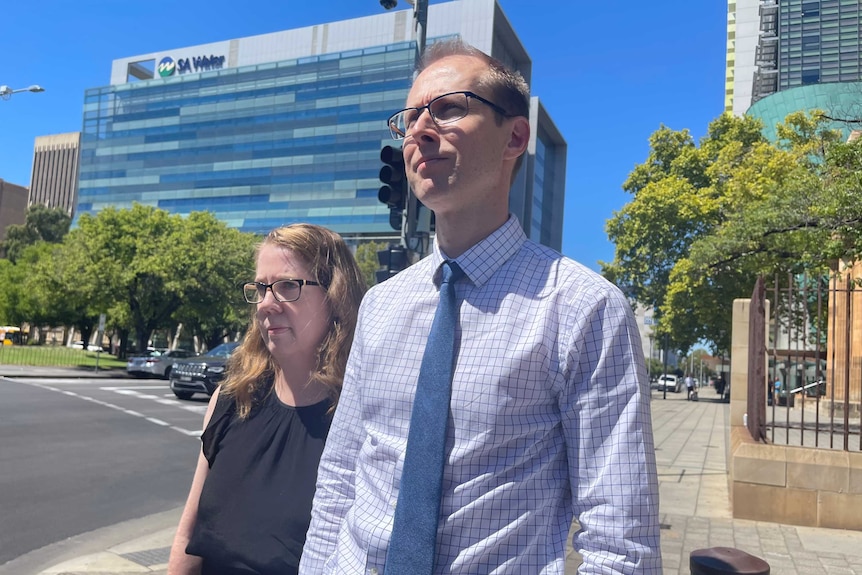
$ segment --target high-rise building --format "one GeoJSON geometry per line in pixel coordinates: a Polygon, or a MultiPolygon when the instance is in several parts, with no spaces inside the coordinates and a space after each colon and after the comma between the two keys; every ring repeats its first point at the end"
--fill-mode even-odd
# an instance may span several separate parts
{"type": "Polygon", "coordinates": [[[40,204],[51,208],[60,207],[70,215],[74,215],[74,210],[77,200],[77,190],[79,155],[80,132],[73,132],[37,137],[35,141],[33,166],[30,184],[29,205],[40,204]]]}
{"type": "Polygon", "coordinates": [[[25,223],[26,218],[28,191],[26,187],[10,183],[0,179],[0,241],[5,240],[7,228],[11,225],[20,225],[25,223]]]}
{"type": "MultiPolygon", "coordinates": [[[[260,234],[282,224],[301,221],[326,225],[354,242],[364,238],[394,237],[387,207],[378,201],[380,149],[391,142],[385,120],[404,105],[412,78],[416,46],[412,9],[284,31],[114,60],[110,85],[86,91],[77,214],[97,212],[107,206],[128,207],[137,202],[181,214],[207,209],[231,226],[260,234]]],[[[566,143],[536,96],[531,101],[532,138],[524,164],[512,187],[510,208],[519,218],[529,236],[559,250],[561,244],[566,155],[566,143]]],[[[516,68],[530,81],[531,60],[496,0],[458,0],[429,6],[427,40],[457,37],[516,68]]]]}
{"type": "MultiPolygon", "coordinates": [[[[831,117],[852,120],[862,119],[862,108],[859,103],[862,92],[862,69],[860,41],[860,4],[858,0],[728,0],[728,40],[726,110],[738,114],[748,113],[763,119],[768,137],[774,137],[774,125],[792,111],[818,109],[826,111],[831,117]]],[[[849,134],[851,124],[836,122],[835,126],[849,134]]]]}

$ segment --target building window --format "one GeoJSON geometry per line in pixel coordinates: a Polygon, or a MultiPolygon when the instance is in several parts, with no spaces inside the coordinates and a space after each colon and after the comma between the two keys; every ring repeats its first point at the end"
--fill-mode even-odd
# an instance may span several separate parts
{"type": "Polygon", "coordinates": [[[806,70],[802,72],[801,80],[803,85],[817,84],[820,80],[820,70],[806,70]]]}
{"type": "Polygon", "coordinates": [[[802,3],[802,17],[816,16],[820,14],[820,4],[819,0],[817,1],[810,1],[802,3]]]}
{"type": "Polygon", "coordinates": [[[807,51],[812,50],[818,49],[820,45],[820,35],[810,35],[802,37],[802,49],[807,51]]]}

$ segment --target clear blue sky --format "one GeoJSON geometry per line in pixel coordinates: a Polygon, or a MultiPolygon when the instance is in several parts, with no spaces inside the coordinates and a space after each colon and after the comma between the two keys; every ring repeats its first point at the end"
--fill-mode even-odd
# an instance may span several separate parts
{"type": "MultiPolygon", "coordinates": [[[[611,261],[614,253],[604,229],[606,220],[630,199],[620,186],[632,168],[646,158],[649,135],[663,124],[675,129],[689,128],[697,139],[704,134],[708,122],[722,113],[726,40],[726,2],[713,0],[666,0],[659,2],[604,0],[598,2],[499,0],[502,7],[533,60],[532,93],[540,97],[568,143],[568,156],[563,253],[596,270],[598,260],[611,261]]],[[[247,3],[225,0],[149,0],[44,0],[37,2],[5,2],[3,8],[3,38],[0,53],[0,84],[18,88],[40,83],[47,90],[41,94],[22,93],[0,103],[0,179],[29,186],[35,136],[81,130],[84,90],[109,84],[111,60],[156,51],[254,35],[378,13],[382,10],[377,0],[261,1],[247,3]]],[[[402,0],[399,9],[410,7],[402,0]]]]}

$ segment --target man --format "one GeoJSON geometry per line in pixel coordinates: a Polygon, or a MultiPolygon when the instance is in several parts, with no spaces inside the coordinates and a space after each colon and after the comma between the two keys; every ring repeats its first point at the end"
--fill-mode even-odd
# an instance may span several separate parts
{"type": "Polygon", "coordinates": [[[436,214],[436,236],[433,254],[371,290],[364,299],[343,388],[319,471],[312,521],[302,559],[301,573],[384,573],[402,481],[419,370],[438,302],[443,261],[454,260],[466,276],[454,284],[458,309],[454,364],[433,567],[434,573],[563,574],[568,529],[576,516],[581,527],[572,541],[584,560],[583,572],[660,574],[658,489],[645,367],[637,328],[629,304],[618,289],[594,273],[554,251],[527,240],[518,221],[508,213],[508,191],[529,140],[529,89],[521,76],[457,40],[432,45],[409,94],[406,109],[389,120],[393,136],[401,138],[408,179],[419,200],[436,214]]]}
{"type": "Polygon", "coordinates": [[[694,381],[691,375],[687,373],[685,377],[684,381],[687,391],[687,400],[691,400],[693,395],[694,389],[694,381]]]}

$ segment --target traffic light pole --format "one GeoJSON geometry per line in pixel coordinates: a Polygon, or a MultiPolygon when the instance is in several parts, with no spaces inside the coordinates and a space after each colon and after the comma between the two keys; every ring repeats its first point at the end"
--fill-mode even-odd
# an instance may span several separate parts
{"type": "MultiPolygon", "coordinates": [[[[379,202],[386,203],[390,210],[390,226],[395,230],[400,231],[402,248],[390,247],[377,253],[381,264],[385,269],[378,273],[378,281],[390,277],[408,265],[425,256],[429,248],[432,216],[431,211],[418,201],[406,178],[406,173],[401,149],[386,145],[382,148],[380,157],[383,164],[380,173],[381,186],[378,195],[379,202]]],[[[425,50],[428,6],[428,0],[413,0],[413,15],[416,40],[416,50],[414,58],[414,81],[425,50]]],[[[397,0],[380,0],[380,4],[387,10],[394,8],[397,4],[397,0]]]]}
{"type": "MultiPolygon", "coordinates": [[[[407,248],[410,261],[421,259],[426,254],[429,247],[431,214],[429,209],[423,206],[418,200],[408,182],[407,196],[402,231],[402,243],[407,248]]],[[[416,35],[416,47],[414,73],[414,81],[417,74],[425,50],[428,6],[428,0],[414,0],[413,7],[414,28],[416,35]]]]}

